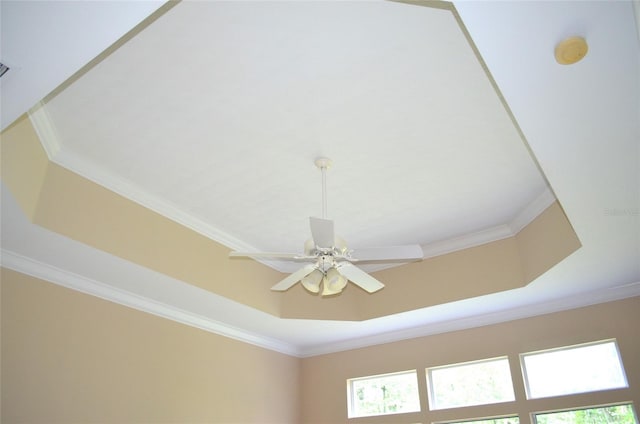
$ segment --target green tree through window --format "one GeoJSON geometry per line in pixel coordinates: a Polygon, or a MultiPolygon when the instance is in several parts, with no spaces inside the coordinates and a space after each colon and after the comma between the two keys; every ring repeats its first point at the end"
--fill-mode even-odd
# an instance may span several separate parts
{"type": "Polygon", "coordinates": [[[431,368],[427,370],[430,390],[430,409],[439,409],[504,402],[515,400],[508,359],[503,357],[493,359],[431,368]]]}
{"type": "Polygon", "coordinates": [[[569,411],[556,412],[541,414],[536,414],[535,419],[536,424],[638,424],[631,405],[616,405],[605,407],[591,408],[569,411]]]}
{"type": "Polygon", "coordinates": [[[350,390],[353,395],[350,407],[350,416],[366,416],[420,411],[420,409],[417,385],[417,376],[415,371],[407,373],[403,373],[357,379],[350,380],[350,390]]]}

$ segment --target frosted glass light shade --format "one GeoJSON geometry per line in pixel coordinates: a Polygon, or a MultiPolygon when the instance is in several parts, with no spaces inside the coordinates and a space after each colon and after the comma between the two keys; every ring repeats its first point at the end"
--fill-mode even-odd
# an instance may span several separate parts
{"type": "Polygon", "coordinates": [[[321,270],[316,269],[306,276],[302,278],[301,282],[304,288],[309,291],[313,293],[318,293],[320,289],[320,284],[324,276],[321,270]]]}
{"type": "Polygon", "coordinates": [[[340,274],[336,268],[330,268],[327,272],[324,281],[322,296],[326,296],[340,293],[345,287],[348,281],[345,277],[340,274]]]}

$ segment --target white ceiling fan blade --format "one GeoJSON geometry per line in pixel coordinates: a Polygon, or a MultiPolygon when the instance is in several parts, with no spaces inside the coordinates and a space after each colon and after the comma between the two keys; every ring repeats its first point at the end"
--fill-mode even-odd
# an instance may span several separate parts
{"type": "Polygon", "coordinates": [[[354,249],[351,253],[352,260],[359,262],[373,262],[377,261],[386,262],[406,262],[422,260],[425,257],[421,246],[417,245],[405,245],[403,246],[397,246],[373,248],[354,249]]]}
{"type": "Polygon", "coordinates": [[[315,264],[309,264],[304,266],[304,267],[293,273],[272,287],[271,286],[271,290],[278,291],[285,291],[294,285],[298,282],[303,278],[315,270],[316,268],[315,264]]]}
{"type": "Polygon", "coordinates": [[[234,251],[229,253],[229,257],[240,257],[263,258],[269,258],[285,260],[300,261],[313,260],[314,262],[317,258],[314,256],[310,256],[298,254],[286,253],[262,252],[238,252],[234,251]]]}
{"type": "Polygon", "coordinates": [[[384,284],[354,265],[348,262],[343,262],[338,267],[338,272],[350,281],[370,293],[376,292],[384,287],[384,284]]]}
{"type": "Polygon", "coordinates": [[[325,219],[310,217],[310,223],[311,231],[313,240],[316,246],[322,248],[332,248],[335,243],[334,229],[334,225],[333,221],[325,219]]]}

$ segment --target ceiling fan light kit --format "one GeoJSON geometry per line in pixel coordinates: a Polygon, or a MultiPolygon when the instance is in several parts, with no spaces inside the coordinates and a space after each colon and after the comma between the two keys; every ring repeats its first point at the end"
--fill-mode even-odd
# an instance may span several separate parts
{"type": "Polygon", "coordinates": [[[319,293],[320,288],[320,284],[321,284],[324,277],[324,273],[318,269],[314,269],[311,273],[302,278],[301,282],[304,288],[310,292],[315,294],[319,293]]]}
{"type": "Polygon", "coordinates": [[[325,277],[323,281],[323,290],[322,295],[327,296],[337,294],[341,292],[345,288],[348,281],[344,276],[340,274],[336,267],[332,267],[327,270],[325,277]]]}
{"type": "Polygon", "coordinates": [[[422,248],[418,245],[411,245],[388,247],[369,248],[353,250],[349,249],[345,241],[334,234],[334,221],[326,219],[326,170],[332,166],[332,161],[327,158],[321,157],[316,159],[314,163],[322,171],[322,218],[310,217],[310,227],[312,238],[306,241],[304,245],[304,254],[253,252],[231,252],[229,257],[266,257],[299,262],[311,262],[270,288],[275,291],[285,291],[300,282],[305,289],[311,293],[318,294],[322,285],[321,296],[333,296],[341,293],[350,281],[369,293],[373,293],[383,288],[384,284],[353,264],[353,262],[409,262],[423,259],[422,248]]]}

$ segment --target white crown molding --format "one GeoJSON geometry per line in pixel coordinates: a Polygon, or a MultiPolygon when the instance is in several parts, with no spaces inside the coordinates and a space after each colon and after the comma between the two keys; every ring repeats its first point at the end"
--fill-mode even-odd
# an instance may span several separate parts
{"type": "Polygon", "coordinates": [[[518,233],[548,208],[556,201],[556,198],[550,189],[547,187],[542,193],[525,207],[509,224],[510,229],[514,235],[518,233]]]}
{"type": "Polygon", "coordinates": [[[292,345],[276,340],[264,337],[224,323],[204,316],[115,287],[103,282],[88,278],[4,249],[2,249],[0,257],[0,266],[80,292],[144,312],[239,341],[292,356],[299,356],[298,350],[292,345]]]}
{"type": "Polygon", "coordinates": [[[50,161],[55,161],[56,158],[61,149],[61,148],[57,131],[47,111],[44,103],[40,101],[28,112],[28,116],[37,135],[50,161]]]}
{"type": "Polygon", "coordinates": [[[477,246],[511,237],[514,235],[509,225],[501,225],[495,227],[458,237],[427,244],[422,246],[425,259],[442,255],[470,248],[477,246]]]}
{"type": "Polygon", "coordinates": [[[304,358],[350,350],[388,343],[479,327],[569,310],[633,297],[640,296],[640,281],[622,286],[600,289],[545,302],[534,304],[512,309],[430,324],[404,330],[400,330],[376,335],[313,347],[300,349],[299,356],[304,358]]]}
{"type": "Polygon", "coordinates": [[[549,188],[546,188],[542,193],[525,207],[510,223],[501,225],[473,233],[424,245],[422,245],[425,259],[439,256],[461,250],[467,249],[514,236],[530,223],[557,200],[549,188]]]}

